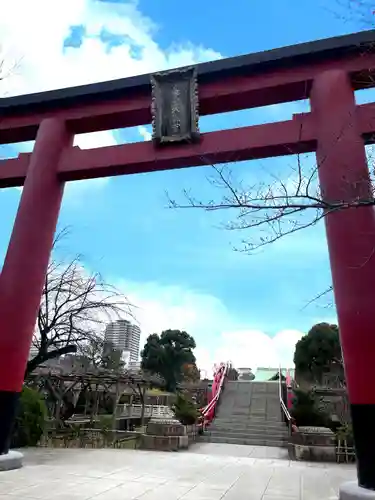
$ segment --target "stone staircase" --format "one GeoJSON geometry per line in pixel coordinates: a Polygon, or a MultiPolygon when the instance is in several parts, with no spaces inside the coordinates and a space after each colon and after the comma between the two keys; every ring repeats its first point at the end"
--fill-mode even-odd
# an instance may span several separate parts
{"type": "Polygon", "coordinates": [[[235,381],[237,382],[226,381],[215,419],[202,437],[203,441],[218,443],[283,447],[287,445],[288,437],[287,427],[282,418],[279,399],[279,387],[277,382],[235,381]]]}

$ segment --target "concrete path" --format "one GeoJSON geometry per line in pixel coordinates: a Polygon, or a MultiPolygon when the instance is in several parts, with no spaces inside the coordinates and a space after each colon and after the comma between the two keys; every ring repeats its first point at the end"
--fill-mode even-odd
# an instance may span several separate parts
{"type": "Polygon", "coordinates": [[[70,500],[164,500],[332,500],[336,498],[339,484],[356,477],[355,467],[346,465],[289,462],[283,449],[202,443],[194,446],[188,452],[164,453],[133,450],[28,449],[25,454],[25,464],[22,469],[0,473],[0,500],[41,499],[70,500]]]}

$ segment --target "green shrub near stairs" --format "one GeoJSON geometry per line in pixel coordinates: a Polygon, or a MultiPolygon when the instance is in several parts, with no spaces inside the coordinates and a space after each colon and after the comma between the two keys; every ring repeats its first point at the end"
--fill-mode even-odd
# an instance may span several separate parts
{"type": "Polygon", "coordinates": [[[318,406],[314,397],[314,395],[311,391],[295,390],[294,393],[295,397],[293,401],[293,407],[291,411],[291,416],[295,419],[297,426],[305,426],[328,427],[330,426],[330,419],[328,414],[320,408],[318,406]]]}
{"type": "Polygon", "coordinates": [[[29,446],[36,446],[42,436],[44,430],[47,412],[45,403],[39,392],[28,387],[24,387],[21,394],[18,409],[17,415],[11,441],[11,448],[17,448],[29,446]]]}
{"type": "Polygon", "coordinates": [[[172,408],[175,414],[176,419],[180,421],[184,425],[191,425],[195,424],[198,418],[199,414],[196,406],[193,401],[191,401],[188,397],[181,393],[178,393],[175,403],[172,408]]]}

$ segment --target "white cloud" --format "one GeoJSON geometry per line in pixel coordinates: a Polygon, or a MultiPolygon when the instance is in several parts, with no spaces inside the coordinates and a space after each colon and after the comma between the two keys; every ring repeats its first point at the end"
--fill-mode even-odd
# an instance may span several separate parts
{"type": "Polygon", "coordinates": [[[196,355],[199,367],[211,375],[214,364],[223,361],[231,360],[237,367],[245,366],[254,369],[261,366],[266,367],[270,366],[277,367],[280,363],[286,367],[293,366],[293,359],[295,344],[302,337],[303,333],[295,330],[284,330],[279,332],[272,338],[262,331],[256,330],[249,325],[238,324],[237,320],[227,309],[221,300],[212,295],[195,292],[178,286],[163,286],[156,283],[140,283],[123,281],[118,286],[127,296],[130,302],[137,307],[134,312],[142,330],[142,343],[150,333],[159,333],[163,330],[169,328],[184,329],[195,337],[197,344],[196,355]]]}
{"type": "MultiPolygon", "coordinates": [[[[93,149],[101,147],[113,146],[117,144],[114,136],[111,131],[100,131],[98,132],[81,134],[75,135],[74,145],[79,147],[82,149],[93,149]]],[[[73,195],[75,201],[80,201],[77,195],[82,195],[93,191],[93,189],[99,189],[105,186],[110,182],[108,176],[103,178],[100,178],[88,180],[75,181],[67,184],[66,192],[69,196],[73,195]]],[[[71,197],[69,197],[69,201],[71,201],[71,197]]]]}
{"type": "MultiPolygon", "coordinates": [[[[80,134],[75,137],[74,146],[78,146],[82,149],[92,149],[100,147],[112,146],[117,144],[112,132],[110,131],[102,131],[93,133],[80,134]]],[[[108,184],[110,178],[96,178],[98,179],[85,180],[70,182],[66,185],[65,194],[69,196],[69,201],[75,200],[80,203],[81,199],[76,195],[82,195],[86,193],[91,192],[95,189],[99,189],[108,184]]],[[[34,141],[29,141],[19,145],[20,152],[32,152],[34,141]]],[[[17,190],[22,191],[23,187],[16,187],[17,190]]]]}
{"type": "Polygon", "coordinates": [[[186,65],[219,58],[220,54],[212,50],[194,46],[189,44],[183,47],[174,47],[168,51],[163,51],[154,40],[155,28],[150,20],[139,11],[136,2],[130,2],[126,4],[103,2],[96,0],[22,0],[0,0],[1,15],[0,24],[1,41],[13,55],[13,59],[22,57],[21,71],[10,80],[8,91],[12,94],[33,92],[90,83],[124,77],[166,69],[175,66],[186,65]],[[86,31],[80,48],[67,47],[63,52],[63,43],[72,25],[84,25],[86,31]],[[116,35],[126,35],[127,42],[108,51],[107,46],[98,38],[103,28],[116,35]],[[136,46],[138,50],[136,56],[132,50],[136,46]]]}
{"type": "Polygon", "coordinates": [[[111,131],[99,131],[99,132],[80,134],[76,135],[75,138],[74,145],[82,149],[90,149],[102,147],[112,146],[117,144],[113,134],[111,131]]]}
{"type": "MultiPolygon", "coordinates": [[[[162,50],[154,40],[156,28],[152,21],[141,13],[135,0],[124,4],[86,0],[0,0],[0,52],[6,61],[6,70],[13,66],[15,61],[19,63],[12,76],[1,81],[0,91],[1,95],[16,95],[97,82],[137,75],[219,58],[220,54],[213,50],[188,44],[173,47],[167,51],[162,50]],[[81,25],[86,29],[80,48],[67,47],[63,48],[64,41],[70,33],[70,26],[81,25]],[[108,50],[108,45],[102,42],[99,37],[103,29],[113,34],[126,36],[126,43],[108,50]]],[[[117,144],[111,130],[92,134],[84,134],[76,138],[76,144],[85,149],[117,144]]],[[[149,140],[149,133],[145,127],[140,127],[139,131],[145,140],[149,140]]],[[[89,186],[103,186],[105,182],[96,181],[89,186]]],[[[83,180],[79,189],[88,184],[83,180]]],[[[30,144],[26,144],[26,149],[30,149],[30,144]]]]}
{"type": "Polygon", "coordinates": [[[144,126],[139,126],[138,129],[139,134],[140,134],[144,141],[150,141],[152,138],[152,133],[144,126]]]}
{"type": "Polygon", "coordinates": [[[295,330],[284,330],[277,332],[275,336],[271,337],[262,331],[249,328],[244,328],[237,330],[228,330],[221,333],[215,340],[213,349],[208,347],[197,348],[197,357],[199,365],[207,370],[215,364],[224,361],[232,361],[236,367],[248,367],[254,370],[260,367],[278,367],[280,363],[284,367],[292,367],[295,346],[298,341],[303,336],[303,332],[295,330]]]}

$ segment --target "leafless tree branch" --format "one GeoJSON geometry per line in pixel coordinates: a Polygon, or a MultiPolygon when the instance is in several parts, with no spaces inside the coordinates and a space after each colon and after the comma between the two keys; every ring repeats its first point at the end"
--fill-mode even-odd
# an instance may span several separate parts
{"type": "Polygon", "coordinates": [[[0,85],[1,83],[0,90],[0,95],[8,94],[4,89],[2,84],[7,80],[17,75],[18,70],[21,69],[22,59],[15,59],[9,54],[7,54],[3,46],[0,43],[0,85]]]}
{"type": "Polygon", "coordinates": [[[336,0],[330,4],[323,1],[321,3],[323,8],[327,11],[331,13],[334,17],[342,22],[346,23],[350,21],[361,25],[361,27],[367,29],[374,26],[374,4],[369,0],[336,0]]]}
{"type": "MultiPolygon", "coordinates": [[[[108,322],[121,317],[132,315],[132,308],[126,298],[113,286],[105,282],[102,276],[98,273],[88,274],[83,266],[82,257],[78,255],[68,263],[52,259],[49,265],[47,273],[33,341],[33,346],[36,351],[35,356],[29,361],[26,372],[26,376],[38,366],[49,360],[71,352],[77,352],[87,356],[91,352],[93,364],[97,361],[99,353],[102,353],[104,327],[108,322]]],[[[69,231],[65,228],[62,232],[58,233],[55,239],[54,248],[66,237],[69,231]]]]}
{"type": "Polygon", "coordinates": [[[329,213],[339,210],[352,209],[359,209],[374,205],[374,197],[366,198],[360,197],[350,202],[343,200],[329,200],[321,195],[317,179],[317,166],[303,170],[300,155],[297,155],[297,166],[292,169],[292,175],[285,180],[272,175],[270,182],[260,182],[246,187],[243,182],[236,180],[231,169],[227,165],[221,166],[211,165],[215,176],[208,179],[209,183],[222,193],[221,198],[204,201],[198,199],[185,189],[183,193],[186,203],[179,203],[168,195],[169,207],[182,209],[195,208],[211,211],[228,210],[236,216],[223,226],[229,230],[252,231],[256,236],[256,240],[243,240],[242,251],[250,252],[269,244],[273,243],[282,237],[289,235],[316,224],[329,213]]]}

